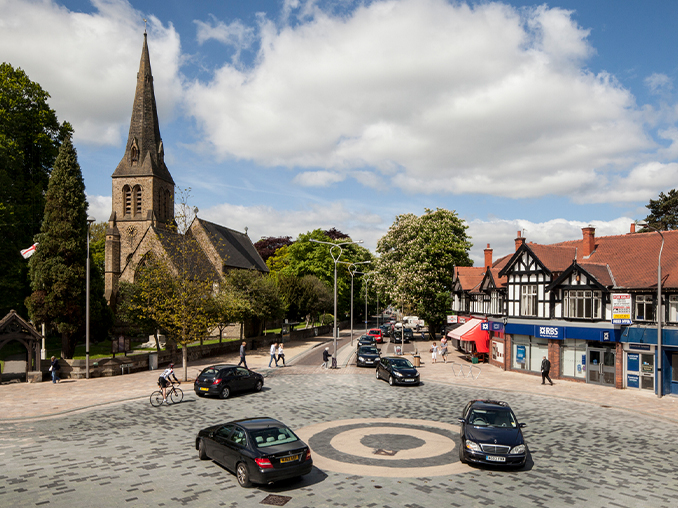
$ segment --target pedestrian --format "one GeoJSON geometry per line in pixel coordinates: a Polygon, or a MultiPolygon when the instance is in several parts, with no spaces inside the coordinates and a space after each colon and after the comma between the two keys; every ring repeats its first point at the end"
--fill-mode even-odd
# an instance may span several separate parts
{"type": "Polygon", "coordinates": [[[278,347],[277,353],[278,355],[278,360],[282,360],[282,365],[284,368],[285,364],[285,358],[284,354],[283,343],[281,342],[278,347]]]}
{"type": "Polygon", "coordinates": [[[442,359],[443,357],[444,363],[446,363],[448,351],[447,346],[447,341],[448,340],[445,339],[441,340],[441,342],[440,351],[442,359]]]}
{"type": "Polygon", "coordinates": [[[241,344],[240,349],[240,360],[238,364],[239,367],[242,364],[246,368],[248,368],[246,362],[246,343],[244,340],[241,344]]]}
{"type": "Polygon", "coordinates": [[[545,381],[547,378],[551,386],[553,383],[549,376],[550,368],[550,362],[545,355],[543,358],[541,365],[542,379],[542,385],[545,384],[545,381]]]}
{"type": "Polygon", "coordinates": [[[270,351],[270,356],[269,365],[268,367],[270,368],[273,361],[275,361],[276,367],[278,366],[278,360],[276,356],[277,345],[277,341],[276,343],[271,344],[270,351]]]}
{"type": "Polygon", "coordinates": [[[331,356],[329,352],[329,347],[326,347],[324,351],[323,352],[323,362],[321,366],[321,367],[326,368],[328,368],[328,364],[330,356],[331,356]]]}
{"type": "Polygon", "coordinates": [[[436,344],[436,342],[433,342],[433,344],[430,350],[430,351],[432,355],[432,363],[436,363],[437,356],[438,352],[438,347],[436,344]]]}
{"type": "Polygon", "coordinates": [[[51,372],[52,382],[56,383],[60,382],[60,378],[58,375],[59,369],[60,371],[60,366],[59,361],[54,357],[56,356],[52,356],[51,359],[51,364],[49,370],[51,372]]]}

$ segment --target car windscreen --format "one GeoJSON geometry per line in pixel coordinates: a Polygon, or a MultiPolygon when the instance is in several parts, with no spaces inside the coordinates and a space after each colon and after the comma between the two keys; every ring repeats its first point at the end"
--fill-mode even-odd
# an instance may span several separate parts
{"type": "Polygon", "coordinates": [[[403,358],[399,358],[397,359],[392,359],[391,362],[392,366],[396,368],[413,368],[413,366],[409,360],[403,358]]]}
{"type": "Polygon", "coordinates": [[[268,427],[264,429],[251,430],[250,435],[257,448],[261,448],[294,442],[298,440],[297,436],[287,427],[268,427]]]}
{"type": "Polygon", "coordinates": [[[373,329],[368,333],[371,335],[377,335],[381,334],[381,330],[379,329],[373,329]]]}
{"type": "Polygon", "coordinates": [[[376,355],[380,353],[379,352],[377,348],[373,347],[361,347],[359,351],[359,354],[372,354],[376,355]]]}
{"type": "Polygon", "coordinates": [[[208,367],[201,372],[200,377],[200,378],[211,379],[215,378],[218,374],[219,370],[213,367],[208,367]]]}
{"type": "Polygon", "coordinates": [[[468,421],[471,425],[487,427],[510,428],[517,428],[517,423],[511,411],[507,409],[489,409],[473,408],[469,414],[468,421]]]}

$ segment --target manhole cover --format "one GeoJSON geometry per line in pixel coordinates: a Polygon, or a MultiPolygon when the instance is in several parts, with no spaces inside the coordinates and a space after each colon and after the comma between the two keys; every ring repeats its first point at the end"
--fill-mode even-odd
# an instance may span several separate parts
{"type": "Polygon", "coordinates": [[[285,505],[288,501],[292,499],[291,497],[278,495],[270,494],[259,503],[261,504],[277,506],[281,506],[285,505]]]}

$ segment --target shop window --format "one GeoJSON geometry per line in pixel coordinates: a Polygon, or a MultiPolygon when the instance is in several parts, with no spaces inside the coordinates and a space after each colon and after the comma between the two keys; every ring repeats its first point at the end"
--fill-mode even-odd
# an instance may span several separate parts
{"type": "Polygon", "coordinates": [[[586,376],[586,350],[587,344],[585,340],[565,339],[561,345],[561,375],[563,376],[584,379],[586,376]]]}
{"type": "Polygon", "coordinates": [[[520,316],[537,316],[537,285],[523,285],[521,289],[520,316]]]}
{"type": "Polygon", "coordinates": [[[601,319],[602,297],[601,291],[580,290],[571,290],[565,291],[564,300],[564,317],[584,319],[601,319]]]}
{"type": "Polygon", "coordinates": [[[669,295],[669,313],[668,320],[671,322],[678,322],[678,295],[669,295]]]}
{"type": "Polygon", "coordinates": [[[635,299],[635,320],[640,321],[654,321],[654,312],[653,297],[650,295],[637,295],[635,299]]]}

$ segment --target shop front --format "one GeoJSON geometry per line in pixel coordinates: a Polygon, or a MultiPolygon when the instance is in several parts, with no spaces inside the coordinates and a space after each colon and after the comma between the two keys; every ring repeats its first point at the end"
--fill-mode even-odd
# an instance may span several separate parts
{"type": "MultiPolygon", "coordinates": [[[[657,341],[657,329],[653,326],[644,326],[634,325],[626,328],[621,336],[624,343],[625,383],[627,388],[636,388],[642,390],[653,390],[658,393],[658,379],[659,365],[657,341]]],[[[662,380],[662,395],[678,395],[678,330],[674,327],[670,326],[662,330],[662,360],[661,364],[662,380]]]]}
{"type": "Polygon", "coordinates": [[[628,343],[624,345],[624,364],[625,368],[624,377],[625,388],[654,391],[655,387],[655,346],[648,344],[634,344],[628,343]]]}

